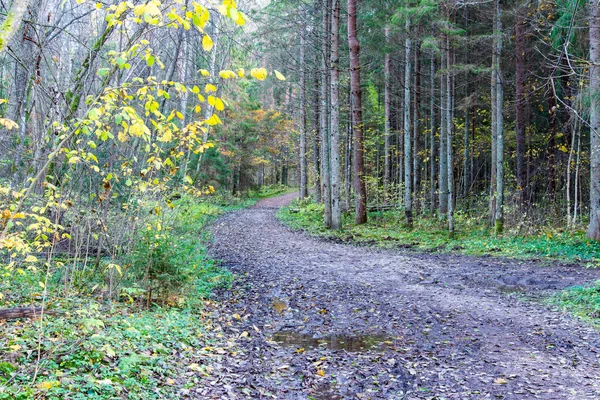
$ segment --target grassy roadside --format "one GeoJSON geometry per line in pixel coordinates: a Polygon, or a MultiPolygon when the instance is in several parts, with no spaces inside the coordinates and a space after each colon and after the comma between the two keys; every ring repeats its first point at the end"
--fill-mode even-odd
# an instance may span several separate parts
{"type": "Polygon", "coordinates": [[[584,232],[565,232],[558,229],[548,229],[537,235],[521,236],[509,233],[500,237],[493,235],[488,227],[482,224],[480,220],[457,215],[456,220],[457,231],[454,239],[449,239],[445,225],[436,219],[428,218],[416,218],[414,224],[414,228],[410,230],[404,227],[404,217],[401,211],[381,211],[369,213],[369,222],[364,225],[355,225],[351,214],[343,215],[343,230],[334,232],[323,227],[323,205],[297,201],[278,211],[278,218],[290,228],[304,230],[313,235],[336,238],[350,243],[374,245],[387,248],[402,248],[425,252],[455,253],[479,256],[489,255],[519,258],[582,262],[589,267],[600,267],[600,243],[585,238],[584,232]]]}
{"type": "MultiPolygon", "coordinates": [[[[17,274],[11,277],[9,288],[0,284],[0,293],[6,294],[0,302],[0,309],[39,303],[44,296],[46,307],[63,311],[63,315],[47,316],[40,320],[25,319],[0,322],[0,399],[66,398],[77,399],[99,399],[122,398],[142,399],[157,398],[180,398],[180,390],[196,387],[203,376],[207,376],[215,352],[224,350],[212,347],[222,339],[222,333],[209,314],[211,293],[216,289],[226,287],[231,283],[233,276],[206,253],[210,239],[207,226],[223,213],[253,205],[260,199],[287,192],[289,188],[271,187],[250,193],[241,199],[219,194],[202,201],[179,199],[173,212],[171,229],[163,234],[152,233],[152,246],[159,249],[169,268],[161,272],[166,285],[178,284],[176,292],[146,308],[144,291],[134,284],[121,283],[117,296],[109,297],[106,271],[93,271],[82,280],[70,284],[67,292],[60,272],[50,274],[43,289],[38,283],[45,280],[44,272],[17,274]]],[[[133,268],[138,257],[145,256],[149,249],[142,236],[139,244],[122,265],[133,268]]],[[[121,279],[126,280],[127,271],[123,271],[121,279]]]]}

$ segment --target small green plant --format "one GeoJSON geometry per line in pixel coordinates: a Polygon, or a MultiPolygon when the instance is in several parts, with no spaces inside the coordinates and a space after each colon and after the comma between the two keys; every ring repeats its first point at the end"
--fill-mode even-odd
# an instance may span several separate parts
{"type": "Polygon", "coordinates": [[[591,286],[586,287],[582,286],[578,286],[566,289],[551,297],[550,299],[550,303],[556,305],[565,310],[571,311],[576,315],[597,325],[600,325],[600,281],[597,281],[591,286]]]}

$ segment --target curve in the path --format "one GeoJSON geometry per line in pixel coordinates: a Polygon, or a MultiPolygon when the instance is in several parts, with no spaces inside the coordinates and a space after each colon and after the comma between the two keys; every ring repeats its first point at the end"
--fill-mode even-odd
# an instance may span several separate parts
{"type": "Polygon", "coordinates": [[[296,399],[375,398],[479,399],[490,398],[519,399],[600,399],[599,334],[594,329],[531,298],[551,290],[598,279],[598,272],[572,266],[539,266],[532,263],[448,255],[428,255],[337,244],[288,229],[275,219],[276,208],[294,199],[294,194],[259,202],[256,207],[227,215],[215,224],[213,253],[243,277],[237,285],[236,303],[243,305],[248,315],[248,323],[263,334],[261,341],[252,342],[252,346],[261,350],[253,353],[251,377],[255,387],[278,398],[296,399]],[[266,340],[278,331],[290,331],[319,338],[331,335],[384,335],[392,339],[384,348],[356,353],[324,348],[304,349],[283,347],[266,340]],[[284,307],[271,307],[275,303],[283,303],[284,307]]]}

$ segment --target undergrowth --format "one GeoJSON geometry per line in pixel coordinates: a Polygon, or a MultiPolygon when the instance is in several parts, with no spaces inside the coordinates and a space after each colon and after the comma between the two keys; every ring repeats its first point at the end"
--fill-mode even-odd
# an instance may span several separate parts
{"type": "Polygon", "coordinates": [[[508,231],[504,236],[496,236],[481,219],[471,218],[458,212],[455,217],[456,230],[454,239],[449,239],[445,223],[435,218],[420,217],[415,219],[413,229],[406,229],[404,222],[404,216],[402,210],[370,212],[367,225],[354,225],[352,213],[344,213],[343,218],[343,230],[336,232],[326,229],[323,224],[323,206],[307,202],[297,201],[278,211],[278,218],[287,225],[295,229],[301,229],[317,236],[326,236],[353,243],[375,245],[388,248],[398,247],[426,252],[451,252],[478,256],[487,255],[585,262],[588,267],[600,267],[600,243],[586,238],[583,231],[574,232],[548,227],[533,235],[520,235],[516,232],[508,231]]]}
{"type": "Polygon", "coordinates": [[[549,299],[551,304],[555,305],[566,311],[568,311],[581,318],[599,327],[600,327],[600,281],[596,281],[592,286],[577,286],[561,291],[549,299]]]}
{"type": "MultiPolygon", "coordinates": [[[[83,269],[87,275],[76,282],[65,282],[59,270],[55,272],[17,273],[0,286],[0,292],[5,295],[0,301],[0,309],[44,304],[46,309],[61,310],[59,315],[46,315],[41,319],[0,321],[0,399],[67,398],[71,399],[148,398],[179,398],[180,390],[197,386],[199,377],[206,375],[206,360],[211,357],[211,345],[217,335],[204,310],[214,290],[228,287],[234,277],[207,254],[207,245],[210,238],[207,225],[224,212],[249,206],[259,199],[285,192],[290,188],[278,186],[255,191],[241,198],[222,193],[200,200],[185,196],[173,202],[173,207],[160,215],[160,221],[170,221],[158,230],[156,219],[148,224],[152,229],[142,230],[132,251],[120,260],[118,271],[111,270],[109,260],[102,260],[101,267],[83,269]]],[[[74,272],[68,279],[82,278],[74,272]]]]}

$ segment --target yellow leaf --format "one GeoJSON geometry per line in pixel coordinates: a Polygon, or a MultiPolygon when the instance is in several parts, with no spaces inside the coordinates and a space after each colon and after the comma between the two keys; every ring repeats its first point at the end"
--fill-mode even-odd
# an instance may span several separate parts
{"type": "Polygon", "coordinates": [[[233,71],[229,70],[223,70],[225,71],[220,71],[219,76],[223,79],[233,79],[237,77],[237,76],[233,71]]]}
{"type": "Polygon", "coordinates": [[[37,388],[43,390],[48,390],[60,384],[60,382],[56,381],[44,381],[46,382],[41,382],[36,385],[37,388]]]}
{"type": "Polygon", "coordinates": [[[176,116],[181,120],[185,119],[184,118],[184,116],[181,112],[177,111],[179,112],[176,112],[176,116]]]}
{"type": "Polygon", "coordinates": [[[277,78],[278,79],[282,81],[285,81],[286,79],[286,77],[278,71],[276,70],[274,70],[274,72],[277,78]]]}
{"type": "Polygon", "coordinates": [[[210,76],[210,72],[204,69],[200,69],[199,72],[200,72],[202,76],[206,77],[210,76]]]}
{"type": "Polygon", "coordinates": [[[214,126],[217,125],[222,124],[222,122],[219,117],[215,114],[213,114],[209,119],[204,122],[210,126],[214,126]]]}
{"type": "Polygon", "coordinates": [[[198,372],[202,371],[202,369],[199,364],[195,363],[194,363],[190,365],[189,364],[188,368],[194,371],[198,372]]]}
{"type": "Polygon", "coordinates": [[[228,8],[237,8],[237,6],[235,0],[224,0],[222,5],[228,8]]]}
{"type": "Polygon", "coordinates": [[[5,127],[8,130],[16,129],[20,126],[17,123],[9,119],[4,118],[0,118],[0,125],[5,127]]]}
{"type": "Polygon", "coordinates": [[[208,93],[215,92],[217,91],[217,87],[211,84],[207,84],[205,87],[205,92],[208,93]]]}
{"type": "Polygon", "coordinates": [[[237,13],[237,17],[235,20],[236,24],[239,26],[244,26],[245,24],[245,19],[242,13],[238,11],[237,13]]]}
{"type": "Polygon", "coordinates": [[[325,376],[325,371],[321,369],[317,370],[317,375],[321,376],[321,377],[325,376]]]}
{"type": "Polygon", "coordinates": [[[142,16],[140,15],[144,14],[144,13],[146,6],[145,4],[140,4],[142,5],[135,6],[134,10],[134,14],[137,16],[142,16]]]}
{"type": "Polygon", "coordinates": [[[245,76],[245,70],[243,68],[239,68],[237,72],[239,77],[242,78],[246,77],[245,76]]]}
{"type": "Polygon", "coordinates": [[[209,51],[213,48],[214,44],[211,38],[207,35],[206,34],[203,38],[202,43],[203,48],[205,51],[209,51]]]}
{"type": "Polygon", "coordinates": [[[500,378],[497,378],[493,380],[494,384],[496,384],[501,385],[506,384],[508,383],[506,379],[502,378],[498,377],[500,378]]]}
{"type": "Polygon", "coordinates": [[[268,74],[265,68],[255,68],[251,70],[251,76],[255,78],[256,79],[261,81],[266,79],[268,74]]]}

